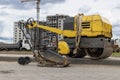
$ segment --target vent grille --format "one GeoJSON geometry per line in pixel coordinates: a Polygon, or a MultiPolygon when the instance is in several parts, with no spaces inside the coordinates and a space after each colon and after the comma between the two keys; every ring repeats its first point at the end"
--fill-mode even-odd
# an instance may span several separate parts
{"type": "Polygon", "coordinates": [[[90,28],[90,22],[82,22],[82,27],[85,28],[90,28]]]}

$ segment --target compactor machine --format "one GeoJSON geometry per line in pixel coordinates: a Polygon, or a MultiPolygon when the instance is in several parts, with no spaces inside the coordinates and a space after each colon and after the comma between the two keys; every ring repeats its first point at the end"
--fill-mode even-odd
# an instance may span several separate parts
{"type": "MultiPolygon", "coordinates": [[[[44,55],[39,52],[41,56],[47,60],[48,61],[64,65],[68,65],[70,63],[64,58],[60,56],[62,55],[66,55],[70,57],[78,58],[82,58],[87,55],[91,57],[93,59],[98,59],[105,58],[109,57],[112,53],[113,49],[112,48],[111,42],[112,32],[112,26],[108,20],[103,17],[99,15],[92,15],[86,16],[82,14],[79,14],[74,17],[70,17],[68,18],[64,21],[63,30],[62,30],[55,28],[43,25],[41,25],[37,22],[33,20],[28,20],[28,21],[25,28],[30,30],[34,28],[37,28],[50,31],[61,35],[65,38],[64,39],[59,41],[58,44],[58,53],[55,53],[53,51],[49,51],[46,53],[44,55]],[[47,53],[49,53],[49,59],[47,53]],[[54,56],[55,54],[57,56],[54,56]],[[54,58],[52,57],[53,55],[54,57],[54,58]],[[54,55],[52,54],[54,53],[54,55]]],[[[46,49],[48,48],[43,48],[46,49]]],[[[36,57],[38,57],[37,55],[36,57]]]]}

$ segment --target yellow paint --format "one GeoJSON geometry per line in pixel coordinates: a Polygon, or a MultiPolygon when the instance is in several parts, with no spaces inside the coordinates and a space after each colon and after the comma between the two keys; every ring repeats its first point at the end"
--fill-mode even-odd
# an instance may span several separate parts
{"type": "Polygon", "coordinates": [[[47,26],[41,25],[39,25],[35,22],[33,22],[32,25],[28,25],[28,28],[31,28],[29,29],[37,27],[42,29],[50,31],[55,33],[60,34],[67,37],[75,37],[76,35],[76,31],[72,30],[62,30],[55,28],[47,26]]]}
{"type": "MultiPolygon", "coordinates": [[[[91,15],[89,16],[83,16],[82,18],[82,22],[90,22],[90,26],[82,26],[83,28],[82,29],[81,36],[92,37],[103,36],[109,38],[113,37],[112,36],[112,26],[108,20],[104,18],[99,15],[91,15]]],[[[35,22],[32,23],[32,25],[28,25],[29,28],[33,28],[36,27],[46,30],[59,34],[60,34],[66,37],[76,37],[76,23],[75,22],[77,21],[74,21],[74,30],[62,30],[55,28],[47,26],[40,25],[35,22]]]]}
{"type": "Polygon", "coordinates": [[[69,54],[70,50],[68,44],[64,41],[59,41],[58,44],[58,52],[63,55],[69,54]]]}
{"type": "Polygon", "coordinates": [[[83,16],[82,21],[83,22],[90,22],[90,27],[88,28],[84,28],[87,26],[83,26],[83,27],[81,35],[83,36],[92,37],[103,36],[109,38],[113,37],[112,36],[112,26],[108,20],[104,18],[99,15],[92,15],[88,16],[83,16]]]}

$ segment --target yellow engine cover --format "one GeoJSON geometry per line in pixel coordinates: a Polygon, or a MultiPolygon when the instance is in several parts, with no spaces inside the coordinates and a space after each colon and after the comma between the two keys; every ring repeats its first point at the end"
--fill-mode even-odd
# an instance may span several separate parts
{"type": "MultiPolygon", "coordinates": [[[[113,37],[112,36],[112,26],[109,21],[105,18],[97,14],[96,15],[92,15],[86,16],[86,15],[82,17],[82,29],[81,36],[93,37],[102,36],[109,38],[113,37]]],[[[76,32],[76,23],[74,20],[74,29],[76,32]]]]}
{"type": "Polygon", "coordinates": [[[58,52],[63,55],[65,55],[69,54],[70,50],[68,44],[64,41],[59,41],[58,44],[58,52]]]}

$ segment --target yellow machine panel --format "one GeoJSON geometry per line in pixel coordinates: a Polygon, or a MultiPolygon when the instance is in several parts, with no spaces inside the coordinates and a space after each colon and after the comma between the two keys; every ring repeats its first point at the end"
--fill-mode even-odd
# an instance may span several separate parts
{"type": "Polygon", "coordinates": [[[59,53],[64,55],[69,54],[70,50],[68,44],[64,41],[59,41],[58,44],[58,51],[59,53]]]}
{"type": "MultiPolygon", "coordinates": [[[[92,37],[103,36],[104,37],[111,38],[112,36],[112,26],[107,19],[104,18],[99,15],[92,15],[88,16],[83,16],[82,19],[82,29],[81,36],[92,37]]],[[[76,21],[74,18],[74,30],[62,30],[55,28],[50,27],[41,25],[37,25],[36,22],[33,22],[33,26],[29,25],[27,26],[30,28],[36,27],[36,26],[43,29],[57,33],[67,37],[76,37],[76,21]]]]}
{"type": "Polygon", "coordinates": [[[103,17],[102,17],[99,15],[91,15],[89,16],[83,16],[82,19],[82,26],[83,28],[82,29],[81,36],[93,37],[102,36],[109,38],[113,37],[112,36],[112,26],[108,20],[103,17]]]}

